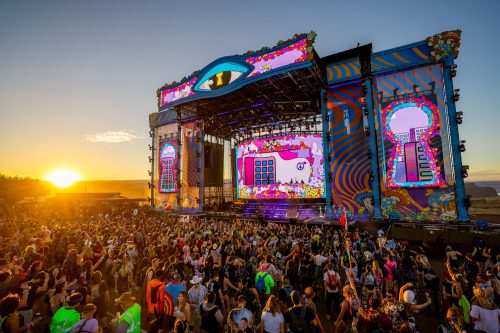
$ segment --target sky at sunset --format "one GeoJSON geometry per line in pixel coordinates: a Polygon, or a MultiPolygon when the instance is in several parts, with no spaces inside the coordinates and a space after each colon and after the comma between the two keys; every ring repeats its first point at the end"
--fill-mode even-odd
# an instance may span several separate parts
{"type": "Polygon", "coordinates": [[[500,1],[314,1],[216,1],[147,1],[75,1],[22,1],[0,0],[0,173],[43,178],[53,169],[63,167],[74,169],[86,180],[127,179],[146,179],[148,168],[148,114],[157,111],[156,90],[165,83],[179,80],[218,58],[275,45],[277,41],[288,39],[295,33],[314,31],[318,34],[315,45],[316,52],[322,57],[371,42],[375,52],[422,40],[441,31],[457,29],[463,30],[455,87],[461,89],[461,97],[456,109],[464,111],[464,122],[459,128],[461,139],[467,140],[463,163],[470,165],[468,180],[500,180],[500,110],[494,99],[500,97],[499,79],[500,31],[500,1]]]}

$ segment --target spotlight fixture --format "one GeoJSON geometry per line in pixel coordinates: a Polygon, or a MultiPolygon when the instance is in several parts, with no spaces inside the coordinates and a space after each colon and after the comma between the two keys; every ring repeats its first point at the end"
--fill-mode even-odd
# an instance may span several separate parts
{"type": "Polygon", "coordinates": [[[150,151],[151,149],[151,151],[155,149],[154,148],[153,146],[149,144],[148,146],[150,151]]]}
{"type": "Polygon", "coordinates": [[[458,124],[462,124],[463,120],[463,112],[461,111],[457,111],[456,114],[456,123],[458,124]]]}
{"type": "Polygon", "coordinates": [[[152,174],[151,170],[148,170],[148,175],[151,176],[152,174]]]}
{"type": "Polygon", "coordinates": [[[370,171],[368,174],[369,180],[372,181],[374,180],[374,177],[372,172],[370,171]]]}
{"type": "Polygon", "coordinates": [[[454,102],[455,100],[455,102],[459,101],[460,97],[460,93],[459,95],[460,89],[454,89],[454,90],[452,97],[454,102]]]}
{"type": "Polygon", "coordinates": [[[150,182],[148,182],[148,188],[151,188],[149,189],[154,188],[155,188],[155,185],[150,182]]]}
{"type": "Polygon", "coordinates": [[[362,108],[363,112],[365,116],[368,116],[369,112],[368,110],[368,106],[367,105],[363,105],[362,108]]]}
{"type": "Polygon", "coordinates": [[[152,130],[150,130],[149,133],[150,138],[152,138],[154,134],[154,131],[152,130]]]}
{"type": "Polygon", "coordinates": [[[370,151],[368,151],[366,155],[368,159],[371,159],[373,156],[372,152],[370,151]]]}
{"type": "Polygon", "coordinates": [[[452,78],[456,76],[457,72],[457,66],[458,65],[454,64],[450,67],[450,75],[452,78]]]}
{"type": "Polygon", "coordinates": [[[325,137],[328,143],[330,141],[331,137],[329,132],[327,132],[325,137]]]}
{"type": "Polygon", "coordinates": [[[329,120],[329,114],[328,113],[324,115],[326,116],[324,117],[326,122],[330,121],[329,120]]]}
{"type": "Polygon", "coordinates": [[[470,168],[469,167],[468,165],[463,165],[462,168],[462,176],[463,178],[467,178],[468,176],[468,171],[466,171],[470,168]]]}
{"type": "Polygon", "coordinates": [[[464,152],[466,151],[466,147],[465,146],[466,140],[461,140],[459,146],[459,150],[460,152],[464,152]]]}
{"type": "Polygon", "coordinates": [[[152,157],[148,156],[149,163],[153,162],[152,161],[152,157]]]}
{"type": "Polygon", "coordinates": [[[370,130],[369,126],[365,126],[364,128],[365,136],[370,136],[370,130]]]}

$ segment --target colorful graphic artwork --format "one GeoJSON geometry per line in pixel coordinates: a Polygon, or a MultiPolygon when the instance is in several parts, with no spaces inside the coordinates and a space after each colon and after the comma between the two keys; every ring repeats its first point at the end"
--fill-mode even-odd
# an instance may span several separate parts
{"type": "Polygon", "coordinates": [[[191,77],[182,80],[181,83],[176,83],[163,87],[159,93],[159,102],[161,108],[175,101],[188,97],[199,95],[203,95],[217,90],[226,93],[233,90],[228,86],[239,81],[252,78],[248,83],[255,81],[261,74],[282,68],[286,66],[304,62],[312,59],[313,55],[313,44],[316,34],[312,32],[307,35],[303,34],[298,36],[293,40],[282,45],[277,46],[272,49],[266,48],[257,52],[249,52],[249,54],[226,57],[219,59],[199,72],[194,73],[191,77]]]}
{"type": "Polygon", "coordinates": [[[171,193],[177,191],[177,151],[176,144],[174,140],[168,140],[161,143],[161,147],[159,159],[159,168],[160,172],[159,183],[159,192],[164,193],[171,193]]]}
{"type": "Polygon", "coordinates": [[[322,141],[321,135],[306,134],[298,135],[293,134],[251,140],[237,146],[236,152],[237,174],[237,197],[245,199],[282,199],[305,198],[324,198],[324,181],[322,141]]]}
{"type": "Polygon", "coordinates": [[[423,97],[416,97],[394,101],[382,110],[382,119],[384,138],[392,144],[392,150],[385,152],[388,156],[386,176],[386,188],[411,187],[436,187],[446,185],[441,170],[438,166],[437,155],[437,149],[432,147],[430,143],[433,138],[440,135],[439,116],[439,111],[436,105],[423,97]]]}

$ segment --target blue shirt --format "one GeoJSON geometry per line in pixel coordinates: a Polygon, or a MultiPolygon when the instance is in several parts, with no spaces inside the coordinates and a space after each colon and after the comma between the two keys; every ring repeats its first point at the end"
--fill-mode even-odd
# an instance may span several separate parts
{"type": "Polygon", "coordinates": [[[165,288],[165,292],[169,293],[171,296],[175,307],[177,304],[177,298],[180,292],[182,291],[186,291],[186,288],[182,283],[178,282],[170,282],[165,288]]]}

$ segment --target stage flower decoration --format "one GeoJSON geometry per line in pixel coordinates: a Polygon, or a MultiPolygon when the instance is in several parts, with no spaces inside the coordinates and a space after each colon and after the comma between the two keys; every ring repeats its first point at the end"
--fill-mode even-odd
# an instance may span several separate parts
{"type": "Polygon", "coordinates": [[[440,33],[427,38],[426,40],[430,48],[431,46],[431,58],[435,61],[439,61],[449,56],[457,57],[459,53],[460,42],[461,36],[461,30],[454,30],[440,33]]]}

